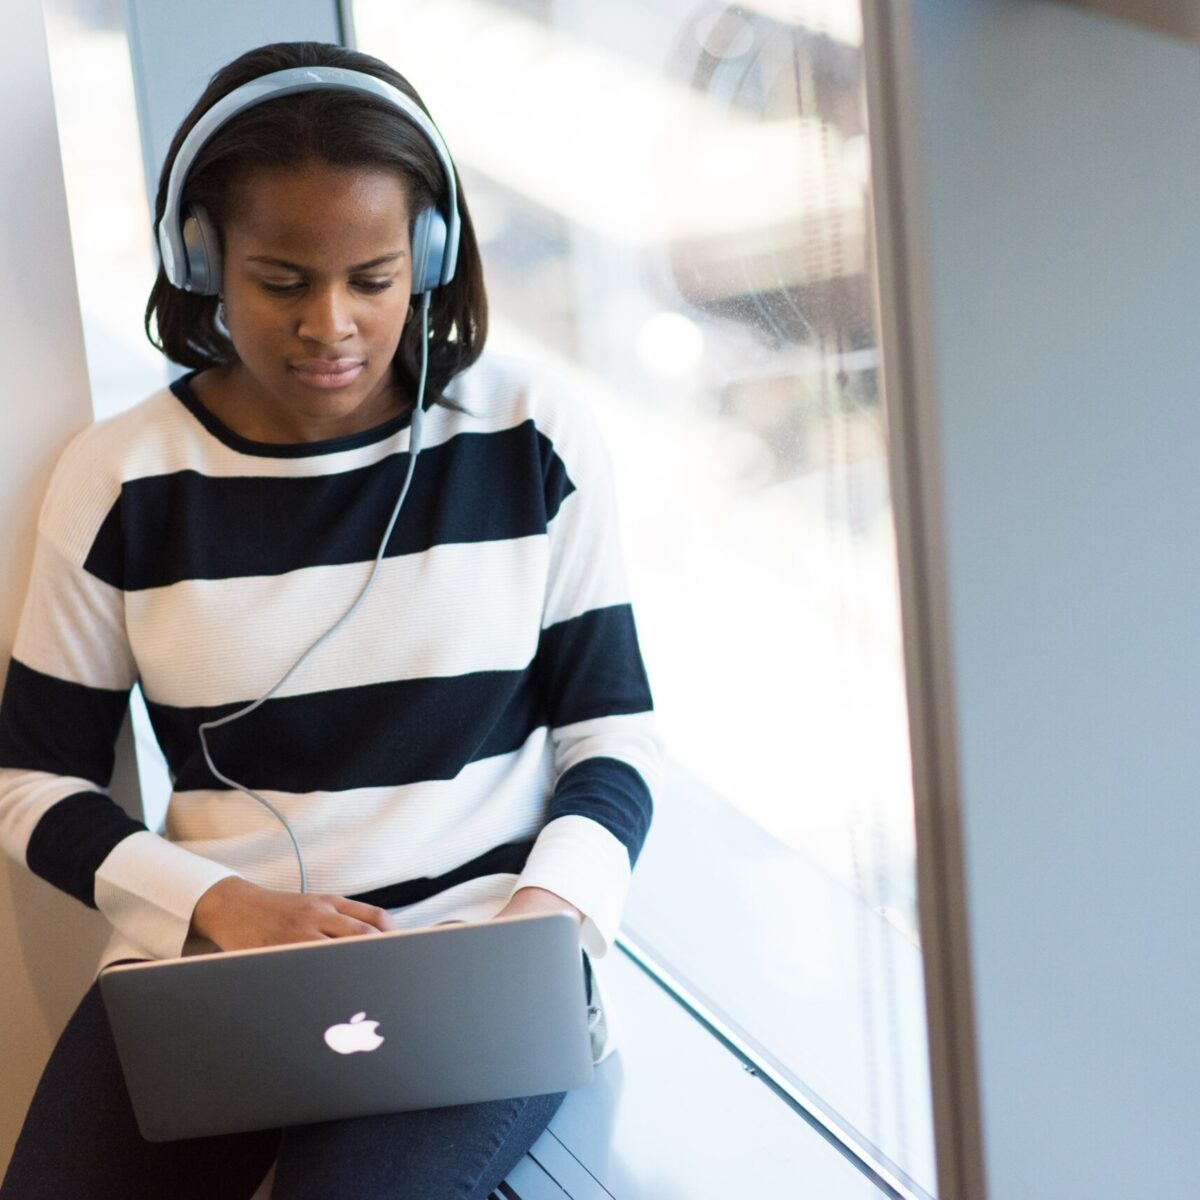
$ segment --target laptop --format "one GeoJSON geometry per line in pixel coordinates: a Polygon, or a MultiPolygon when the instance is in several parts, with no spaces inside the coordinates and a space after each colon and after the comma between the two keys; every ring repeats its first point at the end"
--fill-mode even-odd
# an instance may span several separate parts
{"type": "Polygon", "coordinates": [[[360,936],[106,967],[98,979],[139,1128],[153,1142],[563,1091],[587,1085],[593,1072],[577,921],[570,913],[553,913],[360,936]]]}

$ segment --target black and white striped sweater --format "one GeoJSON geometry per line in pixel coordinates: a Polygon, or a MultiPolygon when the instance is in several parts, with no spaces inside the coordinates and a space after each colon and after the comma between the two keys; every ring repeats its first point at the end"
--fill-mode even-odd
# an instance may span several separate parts
{"type": "MultiPolygon", "coordinates": [[[[310,890],[359,897],[402,914],[469,915],[496,911],[518,883],[553,890],[584,911],[584,948],[602,955],[616,932],[633,864],[647,832],[662,756],[621,558],[609,456],[587,402],[554,380],[510,360],[486,356],[446,388],[465,412],[430,407],[414,477],[373,587],[360,609],[260,709],[208,736],[220,772],[258,791],[288,815],[304,852],[310,890]]],[[[182,953],[195,900],[216,881],[234,872],[264,887],[297,890],[299,869],[287,832],[264,807],[211,775],[196,728],[261,696],[354,601],[369,573],[407,468],[408,415],[354,435],[298,446],[244,440],[202,408],[185,377],[126,412],[88,427],[64,450],[41,510],[33,571],[0,709],[0,838],[8,852],[51,883],[104,913],[116,930],[104,959],[182,953]],[[130,689],[139,680],[174,786],[161,835],[128,817],[106,794],[130,689]]]]}

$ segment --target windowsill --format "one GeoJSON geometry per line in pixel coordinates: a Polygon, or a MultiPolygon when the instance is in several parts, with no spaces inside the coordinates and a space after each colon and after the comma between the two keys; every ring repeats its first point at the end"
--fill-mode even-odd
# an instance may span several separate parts
{"type": "Polygon", "coordinates": [[[798,1104],[884,1174],[918,1197],[936,1192],[922,957],[919,947],[861,899],[801,855],[784,846],[672,762],[649,837],[636,871],[624,926],[635,947],[701,1005],[717,1026],[771,1074],[798,1104]]]}
{"type": "Polygon", "coordinates": [[[800,1121],[793,1110],[751,1073],[626,955],[616,950],[602,966],[619,1024],[620,1050],[600,1065],[589,1087],[570,1093],[548,1130],[509,1178],[510,1187],[523,1200],[624,1200],[723,1200],[730,1196],[770,1197],[803,1194],[849,1200],[875,1200],[886,1194],[818,1132],[800,1121]]]}

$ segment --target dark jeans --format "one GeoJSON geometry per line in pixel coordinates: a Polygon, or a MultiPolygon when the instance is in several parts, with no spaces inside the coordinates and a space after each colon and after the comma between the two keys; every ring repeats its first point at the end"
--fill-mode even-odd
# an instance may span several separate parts
{"type": "Polygon", "coordinates": [[[98,985],[91,985],[53,1051],[34,1096],[0,1192],[0,1200],[138,1200],[142,1197],[176,1200],[248,1200],[278,1157],[272,1200],[484,1200],[507,1175],[545,1129],[564,1098],[563,1093],[350,1119],[270,1130],[157,1143],[145,1141],[137,1128],[98,985]]]}

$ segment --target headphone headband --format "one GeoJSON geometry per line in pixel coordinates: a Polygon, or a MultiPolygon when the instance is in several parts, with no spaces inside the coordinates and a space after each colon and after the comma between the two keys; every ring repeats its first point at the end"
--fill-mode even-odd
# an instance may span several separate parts
{"type": "Polygon", "coordinates": [[[444,220],[435,207],[417,215],[413,226],[413,290],[416,295],[452,280],[456,266],[460,228],[455,171],[443,138],[425,112],[410,98],[393,85],[373,75],[343,68],[318,66],[290,68],[274,72],[243,84],[215,103],[198,120],[183,141],[170,171],[164,213],[156,232],[162,265],[168,281],[178,288],[206,295],[219,291],[220,265],[213,231],[202,209],[186,214],[179,212],[182,192],[195,157],[212,135],[238,114],[269,99],[311,90],[336,89],[355,91],[384,100],[397,109],[420,130],[437,155],[446,181],[447,211],[444,220]],[[191,237],[184,225],[191,220],[198,224],[191,237]]]}

